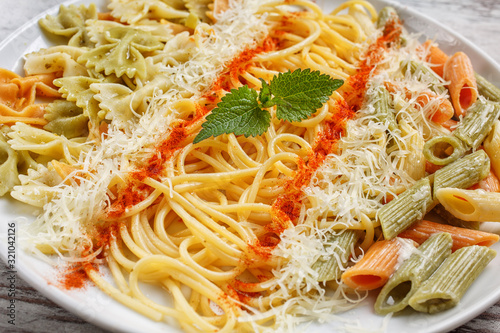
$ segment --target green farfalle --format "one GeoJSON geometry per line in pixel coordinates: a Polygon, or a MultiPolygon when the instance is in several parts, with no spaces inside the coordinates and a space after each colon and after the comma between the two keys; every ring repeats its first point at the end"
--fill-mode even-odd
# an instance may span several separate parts
{"type": "Polygon", "coordinates": [[[88,127],[89,117],[85,115],[83,109],[77,106],[75,102],[66,100],[56,100],[48,105],[45,111],[45,118],[48,122],[44,127],[44,129],[56,134],[64,136],[69,139],[72,138],[86,136],[88,135],[88,127]]]}
{"type": "Polygon", "coordinates": [[[90,84],[101,82],[101,79],[100,79],[81,76],[77,77],[61,78],[54,80],[54,85],[60,88],[59,91],[66,100],[71,102],[75,102],[75,105],[83,109],[83,115],[87,117],[91,123],[91,127],[97,128],[101,119],[99,116],[100,109],[98,101],[93,98],[95,94],[90,88],[90,84]]]}
{"type": "Polygon", "coordinates": [[[93,68],[98,72],[102,72],[106,75],[114,74],[119,77],[125,75],[131,79],[135,77],[144,78],[146,75],[146,65],[143,53],[150,52],[162,48],[163,44],[155,37],[151,33],[129,27],[124,26],[120,27],[115,27],[105,32],[105,38],[108,43],[100,46],[85,53],[79,57],[78,61],[86,64],[87,67],[93,68]]]}
{"type": "Polygon", "coordinates": [[[112,16],[119,19],[121,22],[125,22],[129,24],[133,24],[141,20],[146,19],[160,20],[163,19],[169,20],[184,19],[189,16],[189,12],[186,10],[182,1],[169,1],[168,5],[166,1],[156,0],[112,0],[108,7],[111,11],[112,16]]]}
{"type": "Polygon", "coordinates": [[[44,18],[40,19],[39,24],[46,32],[56,35],[70,38],[68,45],[81,47],[82,46],[91,46],[92,44],[87,33],[85,26],[85,21],[89,19],[97,19],[97,12],[95,4],[92,4],[87,7],[83,5],[79,6],[73,5],[66,6],[62,5],[57,16],[53,16],[49,15],[44,18]]]}
{"type": "Polygon", "coordinates": [[[19,184],[19,180],[18,175],[19,175],[17,166],[18,162],[18,155],[15,150],[10,147],[5,136],[4,131],[0,131],[0,196],[2,196],[11,190],[15,185],[19,184]]]}

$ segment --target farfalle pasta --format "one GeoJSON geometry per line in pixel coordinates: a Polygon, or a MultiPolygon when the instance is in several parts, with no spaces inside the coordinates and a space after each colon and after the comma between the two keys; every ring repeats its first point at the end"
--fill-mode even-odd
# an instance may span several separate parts
{"type": "Polygon", "coordinates": [[[91,44],[85,25],[85,21],[89,19],[97,19],[97,13],[96,6],[93,4],[87,7],[83,5],[78,6],[74,5],[65,6],[61,5],[58,16],[48,16],[39,21],[40,26],[48,33],[59,36],[63,36],[69,39],[68,44],[70,46],[82,47],[83,46],[90,46],[91,44]]]}
{"type": "Polygon", "coordinates": [[[131,79],[136,76],[144,78],[146,74],[146,65],[143,53],[151,52],[160,48],[164,45],[157,40],[154,36],[147,32],[129,27],[125,26],[111,28],[111,29],[104,32],[106,42],[99,46],[83,54],[79,57],[78,61],[84,63],[88,67],[93,68],[98,72],[102,72],[106,75],[114,74],[119,77],[126,75],[131,79]]]}
{"type": "Polygon", "coordinates": [[[77,137],[87,137],[89,133],[89,119],[87,115],[85,115],[83,109],[77,106],[76,103],[66,100],[56,100],[45,108],[44,118],[47,120],[47,124],[43,128],[55,134],[71,139],[77,137]]]}
{"type": "Polygon", "coordinates": [[[24,67],[25,75],[30,76],[40,74],[53,74],[58,77],[77,76],[88,76],[89,72],[87,68],[78,62],[78,58],[87,50],[81,47],[67,46],[62,46],[56,46],[28,54],[26,56],[24,67]]]}

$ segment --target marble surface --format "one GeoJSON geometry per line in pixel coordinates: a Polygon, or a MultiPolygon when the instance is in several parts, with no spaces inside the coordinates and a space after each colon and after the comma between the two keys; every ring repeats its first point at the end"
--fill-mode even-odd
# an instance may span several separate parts
{"type": "MultiPolygon", "coordinates": [[[[399,0],[398,2],[415,9],[426,15],[435,19],[453,29],[471,41],[488,54],[498,63],[500,63],[500,0],[399,0]]],[[[8,324],[5,310],[8,305],[8,288],[6,279],[2,278],[0,284],[0,332],[94,332],[99,333],[105,331],[85,321],[61,308],[22,281],[17,280],[17,312],[18,320],[15,328],[8,324]]],[[[0,0],[0,42],[26,22],[46,10],[63,2],[59,0],[0,0]]],[[[500,301],[474,319],[451,332],[454,333],[467,333],[472,332],[489,333],[500,332],[500,301]]],[[[0,263],[1,277],[5,276],[7,268],[0,263]]]]}

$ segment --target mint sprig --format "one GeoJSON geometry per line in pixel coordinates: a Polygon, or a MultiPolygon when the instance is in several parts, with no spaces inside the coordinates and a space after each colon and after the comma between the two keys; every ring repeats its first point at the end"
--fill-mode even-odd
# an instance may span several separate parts
{"type": "Polygon", "coordinates": [[[206,117],[206,121],[202,125],[202,129],[192,142],[197,143],[212,136],[230,133],[237,135],[254,136],[262,135],[269,128],[271,115],[266,109],[276,105],[276,115],[278,119],[294,122],[298,122],[308,118],[327,101],[333,92],[343,84],[342,80],[334,79],[318,71],[302,70],[299,69],[278,74],[268,84],[261,78],[262,86],[260,92],[245,86],[232,90],[222,98],[215,109],[206,117]]]}

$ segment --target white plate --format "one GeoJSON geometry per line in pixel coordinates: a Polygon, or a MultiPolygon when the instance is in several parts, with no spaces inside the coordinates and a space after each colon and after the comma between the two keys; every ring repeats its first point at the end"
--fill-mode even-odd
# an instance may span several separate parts
{"type": "MultiPolygon", "coordinates": [[[[73,291],[60,290],[53,284],[57,271],[52,267],[22,252],[18,243],[17,248],[15,271],[18,275],[54,302],[84,319],[110,331],[131,332],[171,333],[180,331],[166,323],[153,322],[111,299],[96,288],[73,291]]],[[[478,315],[500,299],[500,254],[488,266],[481,276],[474,283],[463,298],[459,305],[452,309],[436,315],[429,315],[411,312],[390,319],[386,325],[386,332],[391,333],[444,332],[459,326],[478,315]]],[[[497,85],[500,83],[500,66],[471,43],[437,22],[399,4],[386,1],[375,0],[371,2],[379,9],[388,3],[396,7],[408,30],[412,32],[421,32],[430,38],[435,38],[445,52],[450,53],[460,50],[465,52],[472,60],[475,70],[497,85]]],[[[52,44],[41,32],[36,22],[47,14],[56,14],[59,7],[55,7],[30,21],[0,44],[0,67],[12,69],[22,74],[22,55],[52,44]]],[[[374,314],[370,299],[365,305],[340,315],[342,320],[321,325],[313,325],[307,329],[311,332],[333,332],[332,328],[338,330],[344,327],[344,319],[352,319],[352,325],[372,331],[384,326],[383,318],[374,314]]],[[[7,237],[8,223],[21,215],[32,219],[32,210],[23,205],[3,197],[0,202],[0,255],[5,262],[8,250],[7,237]]],[[[105,0],[74,0],[67,3],[96,3],[101,9],[105,9],[105,0]]],[[[342,1],[338,0],[323,0],[325,9],[332,9],[342,1]]],[[[500,244],[496,244],[492,247],[499,252],[500,244]]]]}

